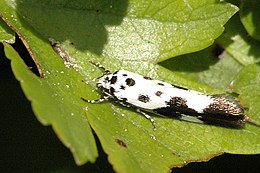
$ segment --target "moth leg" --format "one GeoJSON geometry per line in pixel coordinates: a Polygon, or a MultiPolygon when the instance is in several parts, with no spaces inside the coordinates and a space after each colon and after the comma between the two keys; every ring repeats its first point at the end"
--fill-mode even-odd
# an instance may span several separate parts
{"type": "Polygon", "coordinates": [[[82,97],[81,98],[82,100],[88,103],[101,103],[107,100],[108,100],[109,96],[102,96],[98,99],[94,100],[89,100],[82,97]]]}
{"type": "Polygon", "coordinates": [[[132,106],[122,101],[116,100],[115,101],[115,102],[120,104],[125,107],[130,107],[132,106]]]}
{"type": "Polygon", "coordinates": [[[147,118],[151,123],[153,127],[154,132],[156,130],[155,121],[151,116],[139,109],[136,109],[137,112],[142,114],[142,115],[146,117],[144,118],[147,118]]]}

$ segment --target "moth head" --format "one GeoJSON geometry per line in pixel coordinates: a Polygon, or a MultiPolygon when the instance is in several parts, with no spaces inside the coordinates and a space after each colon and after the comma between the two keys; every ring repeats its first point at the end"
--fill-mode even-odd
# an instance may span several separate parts
{"type": "Polygon", "coordinates": [[[98,88],[102,90],[109,90],[111,86],[111,80],[113,76],[113,73],[107,70],[106,70],[101,77],[98,78],[97,87],[98,88]]]}

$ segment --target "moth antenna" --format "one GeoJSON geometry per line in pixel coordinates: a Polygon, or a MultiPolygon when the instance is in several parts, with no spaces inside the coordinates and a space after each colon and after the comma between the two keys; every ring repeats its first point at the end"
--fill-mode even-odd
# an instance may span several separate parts
{"type": "Polygon", "coordinates": [[[100,64],[93,61],[89,60],[89,64],[90,63],[95,66],[103,70],[104,71],[106,71],[106,69],[100,64]]]}
{"type": "Polygon", "coordinates": [[[254,120],[251,118],[247,116],[246,115],[245,121],[255,125],[259,127],[260,127],[260,123],[255,120],[254,120]]]}

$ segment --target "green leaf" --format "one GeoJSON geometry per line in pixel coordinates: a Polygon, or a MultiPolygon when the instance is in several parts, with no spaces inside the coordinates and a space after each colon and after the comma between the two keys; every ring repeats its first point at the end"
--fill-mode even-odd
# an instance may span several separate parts
{"type": "Polygon", "coordinates": [[[260,123],[260,93],[260,69],[259,62],[258,64],[254,64],[246,66],[236,78],[234,82],[233,86],[236,91],[236,92],[240,93],[240,99],[244,106],[248,108],[247,114],[256,121],[260,123]]]}
{"type": "Polygon", "coordinates": [[[190,54],[184,55],[164,61],[161,65],[175,72],[173,74],[178,74],[184,78],[199,82],[206,84],[217,90],[211,92],[222,92],[219,90],[224,90],[228,91],[229,90],[228,86],[234,79],[236,77],[243,66],[241,65],[228,54],[224,52],[218,57],[212,56],[212,52],[218,51],[219,47],[217,45],[213,45],[213,46],[198,52],[190,54]]]}
{"type": "Polygon", "coordinates": [[[240,7],[241,11],[240,14],[241,20],[245,28],[249,34],[251,36],[259,41],[260,41],[260,22],[259,24],[260,16],[260,10],[259,12],[260,5],[258,1],[252,0],[243,0],[241,3],[240,7]]]}
{"type": "MultiPolygon", "coordinates": [[[[52,59],[52,69],[51,69],[45,73],[43,78],[40,78],[31,72],[11,46],[7,44],[4,44],[6,56],[11,60],[12,69],[16,77],[20,82],[23,90],[28,99],[32,101],[32,107],[37,117],[43,124],[47,125],[51,124],[58,136],[65,145],[70,148],[78,164],[88,161],[94,162],[97,156],[97,151],[92,133],[85,115],[83,107],[84,107],[83,103],[75,102],[75,100],[80,100],[80,93],[83,93],[84,85],[81,81],[81,77],[73,70],[69,70],[64,67],[62,62],[56,55],[56,59],[53,52],[44,54],[52,59]],[[62,70],[66,69],[66,72],[62,70]]],[[[48,45],[39,39],[36,42],[48,51],[48,45]]]]}
{"type": "Polygon", "coordinates": [[[14,33],[1,18],[0,20],[0,42],[14,43],[15,42],[15,38],[14,33]]]}
{"type": "MultiPolygon", "coordinates": [[[[157,62],[168,59],[175,56],[200,50],[212,44],[214,40],[223,32],[223,26],[238,9],[229,3],[219,3],[211,1],[202,2],[198,0],[188,1],[97,1],[92,3],[83,1],[36,1],[25,0],[21,1],[0,1],[1,9],[0,13],[7,18],[11,17],[10,24],[23,40],[40,71],[41,78],[34,75],[21,60],[16,53],[9,45],[5,44],[5,52],[12,62],[12,67],[16,77],[20,81],[25,94],[32,102],[33,109],[38,119],[43,123],[52,125],[55,131],[66,146],[70,147],[77,162],[81,164],[88,161],[94,161],[97,156],[97,152],[89,124],[97,135],[105,152],[108,154],[108,158],[114,169],[118,172],[168,172],[172,166],[180,166],[193,161],[204,161],[224,152],[250,154],[259,153],[259,128],[247,123],[245,129],[238,130],[191,123],[177,120],[155,117],[157,130],[154,131],[149,121],[133,110],[114,103],[90,104],[84,102],[79,98],[96,99],[101,95],[96,90],[94,79],[103,74],[96,68],[89,64],[88,60],[102,63],[107,69],[114,70],[122,68],[152,77],[200,91],[211,93],[222,92],[223,85],[218,85],[213,75],[220,67],[214,66],[218,61],[207,64],[205,68],[209,68],[199,82],[196,81],[199,75],[192,79],[172,70],[169,65],[165,68],[166,64],[158,65],[157,62]],[[62,49],[68,53],[68,63],[56,55],[48,42],[49,38],[58,40],[62,49]],[[209,84],[214,87],[206,86],[209,84]]],[[[226,84],[234,77],[228,77],[229,73],[223,73],[226,84]]],[[[236,67],[241,68],[234,60],[228,64],[236,64],[236,67]]],[[[202,70],[198,64],[194,71],[202,70]]],[[[197,64],[190,62],[190,66],[197,64]]],[[[233,67],[231,71],[237,73],[233,67]]]]}
{"type": "Polygon", "coordinates": [[[235,15],[225,26],[226,28],[225,32],[216,40],[218,44],[219,44],[230,54],[239,62],[243,65],[246,65],[255,63],[260,61],[260,51],[259,46],[260,48],[260,43],[249,36],[248,35],[243,26],[240,20],[239,15],[235,15]]]}
{"type": "Polygon", "coordinates": [[[118,1],[111,1],[109,2],[100,0],[94,3],[86,3],[83,1],[78,1],[73,3],[55,2],[38,2],[27,0],[17,2],[16,7],[17,12],[21,16],[39,33],[47,38],[53,38],[62,42],[68,40],[72,41],[76,48],[81,50],[86,53],[86,50],[90,51],[103,57],[113,57],[119,60],[130,60],[135,61],[139,60],[148,61],[152,63],[168,59],[174,56],[196,51],[204,48],[212,44],[213,42],[224,30],[223,26],[226,22],[238,9],[234,6],[224,3],[218,3],[214,0],[209,0],[205,2],[194,0],[189,2],[168,0],[160,1],[142,1],[133,0],[128,2],[124,0],[118,1]]]}

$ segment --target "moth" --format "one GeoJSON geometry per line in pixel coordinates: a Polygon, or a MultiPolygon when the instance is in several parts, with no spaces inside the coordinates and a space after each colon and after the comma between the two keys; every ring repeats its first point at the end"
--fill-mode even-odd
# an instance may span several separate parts
{"type": "Polygon", "coordinates": [[[125,70],[120,70],[113,72],[106,69],[99,64],[90,61],[90,63],[100,68],[104,71],[103,75],[96,80],[98,80],[96,86],[101,91],[102,95],[98,100],[89,100],[82,98],[85,101],[89,103],[99,103],[111,99],[127,107],[134,107],[140,113],[150,120],[155,129],[155,123],[154,118],[147,113],[155,114],[167,118],[175,118],[188,121],[208,124],[233,128],[242,128],[245,124],[245,122],[250,120],[250,118],[244,114],[244,109],[233,97],[223,94],[215,94],[211,95],[191,90],[159,80],[153,80],[152,78],[144,76],[125,70]]]}

